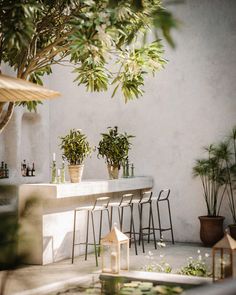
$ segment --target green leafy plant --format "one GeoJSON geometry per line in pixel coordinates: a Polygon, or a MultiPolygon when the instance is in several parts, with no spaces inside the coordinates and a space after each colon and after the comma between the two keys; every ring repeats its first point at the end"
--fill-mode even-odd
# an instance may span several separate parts
{"type": "Polygon", "coordinates": [[[209,147],[205,147],[204,149],[208,154],[208,158],[196,160],[195,166],[193,168],[193,177],[200,177],[203,189],[205,202],[207,207],[207,216],[219,216],[219,214],[226,188],[225,185],[223,190],[221,189],[224,184],[224,170],[223,168],[224,160],[222,156],[218,147],[214,145],[210,145],[209,147]]]}
{"type": "Polygon", "coordinates": [[[151,262],[145,265],[141,268],[143,271],[152,272],[169,273],[173,272],[172,271],[172,266],[168,263],[165,260],[165,259],[164,255],[160,254],[160,261],[158,262],[154,262],[154,256],[152,252],[150,251],[149,250],[148,255],[145,256],[146,260],[147,259],[151,262]]]}
{"type": "Polygon", "coordinates": [[[91,154],[92,149],[90,146],[86,136],[79,130],[72,129],[66,136],[60,138],[62,142],[61,142],[60,146],[63,151],[63,157],[67,160],[70,165],[79,165],[83,164],[84,160],[91,154]]]}
{"type": "Polygon", "coordinates": [[[235,223],[236,225],[236,199],[235,201],[236,195],[236,126],[234,126],[229,136],[227,144],[227,149],[228,147],[229,152],[227,157],[225,157],[225,184],[227,185],[227,189],[226,191],[228,199],[229,205],[230,210],[234,225],[235,223]]]}
{"type": "MultiPolygon", "coordinates": [[[[0,281],[0,295],[7,294],[7,285],[14,271],[23,266],[30,255],[28,248],[29,249],[32,241],[32,237],[29,237],[26,232],[21,229],[27,224],[29,216],[33,215],[34,210],[37,208],[39,201],[38,197],[31,197],[26,199],[24,204],[21,208],[19,212],[1,212],[0,217],[0,274],[1,272],[0,281]],[[19,251],[19,242],[23,247],[24,251],[19,251]]],[[[10,195],[12,197],[17,195],[16,191],[14,186],[0,185],[0,199],[8,199],[10,195]]],[[[22,284],[27,283],[27,278],[22,279],[22,284]]]]}
{"type": "MultiPolygon", "coordinates": [[[[206,277],[210,276],[210,273],[208,269],[207,265],[200,252],[200,250],[198,250],[198,254],[199,254],[197,259],[193,259],[193,257],[189,257],[188,260],[187,265],[183,266],[178,272],[179,274],[191,276],[206,277]]],[[[209,256],[206,252],[205,257],[209,257],[209,256]]]]}
{"type": "MultiPolygon", "coordinates": [[[[163,57],[162,41],[160,39],[161,34],[173,48],[174,43],[170,33],[172,28],[176,28],[178,23],[171,13],[162,5],[161,0],[145,0],[141,1],[125,0],[118,1],[110,0],[69,0],[65,1],[57,0],[46,1],[36,0],[14,1],[4,0],[0,2],[0,61],[6,63],[15,71],[18,78],[29,80],[38,84],[43,84],[42,77],[52,73],[51,65],[64,65],[69,62],[74,69],[75,81],[86,86],[88,91],[104,91],[108,89],[109,84],[113,84],[115,89],[114,94],[119,87],[126,101],[142,95],[143,91],[144,77],[148,72],[154,73],[163,68],[166,61],[163,57]],[[147,45],[147,35],[154,33],[156,41],[147,45]],[[112,65],[117,63],[117,69],[112,65]],[[109,61],[113,59],[114,63],[109,61]]],[[[3,116],[0,122],[0,133],[10,119],[14,110],[15,102],[0,103],[0,112],[3,116]],[[4,108],[8,110],[5,114],[4,108]]],[[[24,102],[19,105],[26,106],[30,110],[36,110],[37,102],[24,102]]]]}
{"type": "Polygon", "coordinates": [[[129,135],[126,132],[122,134],[118,132],[118,128],[116,125],[114,128],[108,127],[108,133],[102,133],[102,138],[99,143],[97,148],[98,152],[98,157],[100,156],[105,159],[106,163],[112,166],[120,168],[121,165],[123,161],[127,158],[131,145],[130,139],[134,137],[135,136],[129,135]]]}
{"type": "Polygon", "coordinates": [[[236,126],[235,126],[225,141],[220,142],[217,144],[213,144],[204,149],[208,152],[208,158],[204,159],[197,160],[195,165],[193,169],[194,177],[199,176],[201,179],[204,192],[204,196],[207,206],[208,216],[218,216],[220,211],[221,206],[224,196],[227,195],[229,203],[230,210],[232,217],[234,223],[236,224],[236,205],[235,200],[236,178],[236,126]]]}

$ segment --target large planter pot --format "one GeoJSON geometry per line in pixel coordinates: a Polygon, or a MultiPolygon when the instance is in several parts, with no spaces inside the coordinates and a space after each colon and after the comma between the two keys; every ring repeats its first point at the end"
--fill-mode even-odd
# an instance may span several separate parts
{"type": "Polygon", "coordinates": [[[211,247],[212,246],[222,238],[224,234],[223,228],[223,224],[225,217],[219,216],[215,217],[203,216],[199,216],[200,224],[200,236],[201,240],[205,246],[211,247]]]}
{"type": "Polygon", "coordinates": [[[85,165],[68,165],[68,168],[71,182],[74,183],[76,183],[81,182],[84,166],[85,165]]]}
{"type": "Polygon", "coordinates": [[[232,224],[228,226],[229,228],[231,237],[236,240],[236,224],[232,224]]]}
{"type": "Polygon", "coordinates": [[[117,166],[113,166],[108,164],[107,167],[108,169],[109,179],[118,179],[119,177],[119,167],[117,166]]]}

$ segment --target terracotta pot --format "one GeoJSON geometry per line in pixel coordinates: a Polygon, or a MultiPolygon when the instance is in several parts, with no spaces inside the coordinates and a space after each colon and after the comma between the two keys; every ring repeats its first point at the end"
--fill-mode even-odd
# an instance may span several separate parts
{"type": "Polygon", "coordinates": [[[68,165],[68,168],[71,182],[74,183],[76,183],[81,182],[84,166],[85,165],[68,165]]]}
{"type": "Polygon", "coordinates": [[[108,164],[107,167],[108,169],[109,179],[118,179],[119,177],[119,167],[117,166],[113,166],[108,164]]]}
{"type": "Polygon", "coordinates": [[[236,240],[236,224],[232,224],[228,226],[229,228],[231,237],[236,240]]]}
{"type": "Polygon", "coordinates": [[[223,225],[223,224],[225,217],[219,216],[214,217],[208,216],[199,216],[200,224],[200,236],[201,240],[205,246],[212,246],[217,242],[224,236],[223,225]]]}

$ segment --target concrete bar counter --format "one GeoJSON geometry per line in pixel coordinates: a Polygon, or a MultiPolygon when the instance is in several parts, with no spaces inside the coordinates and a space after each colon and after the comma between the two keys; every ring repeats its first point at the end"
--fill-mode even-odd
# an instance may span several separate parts
{"type": "MultiPolygon", "coordinates": [[[[32,264],[46,264],[50,263],[71,257],[73,221],[73,210],[77,207],[92,204],[97,197],[102,196],[109,196],[113,201],[119,198],[123,193],[132,192],[136,198],[139,198],[141,192],[153,188],[153,179],[150,177],[135,177],[133,178],[123,178],[115,180],[85,180],[77,184],[72,183],[58,184],[26,184],[20,185],[19,190],[18,208],[20,214],[24,207],[26,200],[32,198],[36,199],[35,205],[30,208],[27,218],[27,222],[22,223],[22,236],[26,237],[26,241],[19,243],[19,252],[27,250],[29,254],[26,262],[32,264]]],[[[85,213],[81,212],[77,221],[76,229],[77,242],[83,242],[85,239],[86,217],[85,213]]],[[[84,253],[84,247],[77,245],[75,255],[80,255],[84,253]]],[[[108,222],[104,220],[103,228],[105,234],[108,230],[108,222]]],[[[118,221],[117,216],[114,216],[114,221],[118,221]]],[[[98,224],[98,215],[95,224],[98,224]]]]}

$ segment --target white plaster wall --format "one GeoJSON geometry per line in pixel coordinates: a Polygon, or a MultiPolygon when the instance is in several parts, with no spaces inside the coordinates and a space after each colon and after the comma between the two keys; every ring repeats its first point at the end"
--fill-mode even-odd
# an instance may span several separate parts
{"type": "MultiPolygon", "coordinates": [[[[94,94],[87,93],[83,87],[78,87],[72,82],[75,77],[71,72],[70,68],[56,66],[50,80],[50,88],[59,90],[62,94],[61,98],[50,103],[50,153],[56,151],[60,162],[59,141],[58,137],[67,133],[70,128],[82,128],[93,145],[98,144],[100,132],[106,131],[106,127],[117,125],[120,129],[136,136],[131,154],[131,159],[135,165],[135,173],[139,175],[153,175],[155,182],[155,193],[164,187],[171,187],[171,201],[176,241],[199,241],[199,223],[197,217],[206,213],[199,181],[192,178],[192,167],[195,159],[202,156],[201,147],[222,139],[225,135],[236,122],[236,50],[236,2],[232,0],[206,0],[194,1],[186,0],[185,4],[173,6],[172,10],[182,22],[181,30],[175,33],[177,49],[173,50],[166,47],[166,56],[169,62],[165,70],[161,72],[154,78],[148,78],[145,85],[145,95],[137,101],[130,102],[125,105],[121,97],[111,98],[111,92],[94,94]]],[[[92,158],[87,160],[84,174],[84,178],[103,178],[107,176],[106,169],[103,160],[98,160],[94,153],[92,158]]],[[[222,214],[229,217],[229,211],[223,210],[222,214]]]]}
{"type": "MultiPolygon", "coordinates": [[[[49,177],[49,169],[48,165],[49,161],[49,102],[45,101],[43,105],[39,105],[37,109],[37,113],[27,111],[25,108],[16,106],[11,120],[0,136],[0,161],[3,161],[7,163],[9,168],[9,179],[0,179],[0,184],[17,184],[21,183],[44,182],[48,181],[49,177]],[[35,163],[36,177],[22,177],[21,172],[21,164],[24,159],[32,166],[33,161],[35,163]]],[[[16,76],[14,72],[5,65],[3,65],[1,70],[4,75],[16,76]]],[[[47,87],[48,83],[45,79],[45,86],[47,87]]]]}

